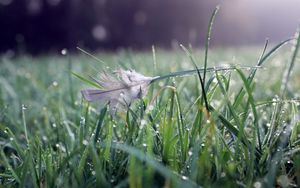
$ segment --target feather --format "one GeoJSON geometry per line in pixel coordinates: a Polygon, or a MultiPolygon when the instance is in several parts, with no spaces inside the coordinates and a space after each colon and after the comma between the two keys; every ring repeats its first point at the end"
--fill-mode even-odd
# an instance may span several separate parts
{"type": "Polygon", "coordinates": [[[123,70],[121,69],[114,72],[118,77],[115,77],[106,73],[102,73],[99,79],[92,78],[102,89],[86,89],[81,91],[82,95],[83,95],[84,99],[90,102],[96,102],[94,101],[105,102],[103,103],[109,102],[113,108],[118,108],[119,104],[122,104],[122,106],[130,105],[136,99],[144,97],[147,94],[149,86],[152,80],[157,77],[147,77],[133,70],[123,70]]]}

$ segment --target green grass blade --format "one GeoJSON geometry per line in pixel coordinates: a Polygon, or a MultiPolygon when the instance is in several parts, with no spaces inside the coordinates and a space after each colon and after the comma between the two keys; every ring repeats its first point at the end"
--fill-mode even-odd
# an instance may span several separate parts
{"type": "Polygon", "coordinates": [[[99,139],[100,133],[104,119],[106,115],[107,109],[107,105],[101,110],[98,121],[96,128],[94,139],[94,144],[96,144],[96,143],[99,139]]]}
{"type": "Polygon", "coordinates": [[[78,74],[71,71],[71,74],[78,78],[82,81],[90,85],[90,86],[94,86],[93,87],[101,89],[101,86],[94,82],[89,80],[90,79],[87,79],[83,77],[78,74]]]}
{"type": "Polygon", "coordinates": [[[204,85],[205,84],[206,76],[206,72],[208,61],[208,53],[210,41],[211,38],[212,28],[216,15],[219,9],[219,6],[217,6],[214,10],[210,19],[207,33],[205,47],[204,64],[203,81],[204,85]]]}

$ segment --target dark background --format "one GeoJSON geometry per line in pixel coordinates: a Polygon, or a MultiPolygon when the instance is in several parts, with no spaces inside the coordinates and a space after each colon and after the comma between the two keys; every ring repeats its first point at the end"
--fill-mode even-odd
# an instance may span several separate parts
{"type": "Polygon", "coordinates": [[[203,46],[210,15],[217,4],[222,4],[214,26],[212,46],[230,46],[251,45],[263,43],[267,37],[273,42],[281,41],[293,35],[298,26],[300,15],[300,1],[296,0],[230,0],[226,1],[214,0],[0,0],[0,54],[9,52],[38,54],[43,53],[56,52],[66,48],[71,51],[78,46],[91,50],[114,50],[128,47],[139,50],[150,49],[152,45],[164,48],[174,48],[180,43],[196,46],[203,46]]]}

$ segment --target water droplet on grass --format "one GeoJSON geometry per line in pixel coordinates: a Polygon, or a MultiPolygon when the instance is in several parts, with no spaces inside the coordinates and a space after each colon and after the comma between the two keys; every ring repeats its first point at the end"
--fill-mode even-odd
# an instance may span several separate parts
{"type": "Polygon", "coordinates": [[[164,84],[163,82],[159,82],[158,84],[161,88],[162,86],[163,88],[164,84]]]}
{"type": "Polygon", "coordinates": [[[85,117],[80,117],[80,125],[83,125],[81,126],[85,125],[85,117]]]}
{"type": "Polygon", "coordinates": [[[224,173],[223,171],[221,174],[221,177],[225,177],[226,175],[225,171],[224,173]]]}
{"type": "Polygon", "coordinates": [[[149,111],[151,111],[155,108],[154,107],[153,105],[149,105],[148,108],[149,111]]]}
{"type": "Polygon", "coordinates": [[[276,151],[279,152],[282,150],[278,148],[276,151]]]}
{"type": "Polygon", "coordinates": [[[256,182],[253,184],[254,188],[262,188],[262,186],[261,182],[256,182]]]}
{"type": "Polygon", "coordinates": [[[22,110],[26,110],[27,108],[27,106],[23,104],[22,105],[22,110]]]}
{"type": "Polygon", "coordinates": [[[279,101],[278,96],[275,96],[272,100],[273,103],[272,104],[274,107],[279,101]]]}
{"type": "Polygon", "coordinates": [[[143,119],[141,121],[141,126],[145,126],[147,123],[147,121],[143,119]]]}
{"type": "Polygon", "coordinates": [[[180,177],[184,180],[188,180],[188,177],[186,176],[182,176],[180,177]]]}
{"type": "Polygon", "coordinates": [[[58,86],[58,82],[57,81],[53,81],[52,84],[55,88],[56,87],[58,86]]]}
{"type": "Polygon", "coordinates": [[[42,140],[44,141],[48,141],[48,138],[46,136],[42,136],[42,140]]]}
{"type": "Polygon", "coordinates": [[[86,146],[87,144],[88,146],[88,141],[87,140],[83,140],[82,143],[82,144],[86,146]]]}

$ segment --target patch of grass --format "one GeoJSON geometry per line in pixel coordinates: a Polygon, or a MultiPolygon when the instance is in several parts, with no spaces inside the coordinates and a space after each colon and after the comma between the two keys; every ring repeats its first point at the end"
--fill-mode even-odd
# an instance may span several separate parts
{"type": "Polygon", "coordinates": [[[266,45],[261,53],[258,48],[247,48],[236,51],[232,49],[214,49],[208,54],[209,40],[204,51],[168,51],[152,48],[152,53],[122,51],[110,54],[97,54],[102,59],[100,63],[84,55],[50,56],[35,58],[25,56],[12,59],[1,56],[0,67],[0,182],[3,187],[191,187],[203,186],[208,187],[297,187],[300,180],[300,146],[299,99],[298,92],[300,88],[299,77],[295,73],[299,72],[298,60],[299,36],[291,45],[289,40],[272,47],[266,45]],[[109,71],[119,68],[134,68],[139,72],[148,76],[165,75],[171,72],[193,69],[203,65],[205,70],[193,76],[162,79],[151,86],[149,93],[144,99],[136,101],[127,109],[113,116],[109,113],[109,105],[88,104],[81,97],[80,90],[88,86],[82,81],[88,75],[95,76],[104,69],[109,71]],[[235,70],[213,71],[208,67],[221,66],[227,63],[237,65],[235,70]],[[256,70],[239,69],[237,64],[252,66],[259,65],[265,68],[256,70]],[[205,54],[204,64],[198,59],[205,54]],[[286,50],[292,47],[292,51],[286,50]]]}

